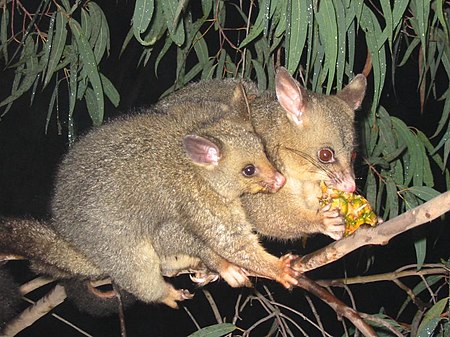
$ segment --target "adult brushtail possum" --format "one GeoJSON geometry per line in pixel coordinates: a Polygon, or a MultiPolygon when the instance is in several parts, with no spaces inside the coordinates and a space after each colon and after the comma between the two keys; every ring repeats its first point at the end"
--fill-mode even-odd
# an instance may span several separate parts
{"type": "Polygon", "coordinates": [[[343,236],[345,228],[343,219],[337,212],[318,208],[318,198],[321,194],[320,182],[324,181],[329,187],[348,192],[354,192],[356,187],[352,165],[355,151],[354,111],[360,107],[365,93],[366,79],[362,74],[358,75],[342,90],[335,95],[325,95],[312,93],[304,88],[283,68],[279,68],[276,74],[276,95],[261,95],[252,102],[252,122],[256,131],[262,138],[269,158],[280,172],[286,177],[286,185],[277,193],[269,196],[259,195],[241,197],[250,220],[260,234],[279,239],[290,239],[302,237],[314,233],[326,234],[334,239],[339,239],[343,236]]]}
{"type": "MultiPolygon", "coordinates": [[[[65,245],[65,250],[54,249],[57,259],[45,258],[36,267],[55,275],[70,268],[60,263],[68,252],[74,252],[81,261],[69,274],[80,275],[93,279],[108,275],[120,287],[146,302],[161,302],[173,307],[177,306],[176,302],[192,297],[188,291],[176,289],[163,279],[161,271],[181,269],[202,263],[209,269],[217,272],[232,286],[249,285],[247,273],[273,279],[288,287],[296,283],[297,272],[290,268],[291,255],[278,258],[266,252],[253,232],[253,225],[248,221],[239,196],[247,193],[276,192],[283,186],[285,179],[268,161],[259,137],[255,134],[248,116],[248,104],[242,86],[238,85],[230,94],[227,104],[211,100],[200,103],[187,100],[171,106],[168,114],[142,113],[119,119],[94,130],[79,140],[69,151],[59,167],[52,204],[52,217],[48,226],[65,245]],[[189,117],[196,111],[201,118],[189,117]]],[[[13,253],[27,257],[27,250],[17,246],[13,253]]],[[[15,234],[20,236],[20,227],[12,230],[15,234]]],[[[32,227],[39,226],[39,222],[32,222],[32,227]]]]}

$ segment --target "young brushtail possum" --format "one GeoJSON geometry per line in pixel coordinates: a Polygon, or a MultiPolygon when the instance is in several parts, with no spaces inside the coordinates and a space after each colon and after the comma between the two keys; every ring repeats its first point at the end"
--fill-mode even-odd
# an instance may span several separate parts
{"type": "MultiPolygon", "coordinates": [[[[51,228],[88,261],[79,265],[80,269],[70,271],[75,275],[86,275],[92,279],[109,275],[117,285],[146,302],[161,302],[176,308],[176,302],[193,296],[186,291],[175,289],[162,278],[161,270],[181,268],[202,262],[210,269],[216,271],[233,286],[248,284],[246,272],[276,280],[287,287],[296,284],[297,273],[290,268],[290,254],[279,259],[265,251],[252,231],[253,226],[248,222],[239,197],[245,193],[274,192],[283,186],[285,178],[277,172],[266,158],[262,144],[254,132],[247,114],[247,105],[242,88],[238,86],[231,98],[231,104],[187,102],[173,106],[174,115],[140,114],[117,120],[92,131],[75,144],[62,161],[57,176],[52,208],[51,228]],[[195,121],[185,115],[193,110],[206,117],[195,121]]],[[[19,248],[15,253],[23,256],[19,248]]]]}
{"type": "Polygon", "coordinates": [[[245,195],[241,197],[250,220],[259,234],[280,239],[295,239],[315,233],[325,234],[334,239],[342,238],[345,228],[343,219],[337,212],[319,208],[318,197],[321,196],[320,182],[324,181],[330,187],[349,192],[356,190],[352,162],[355,144],[354,111],[360,106],[365,93],[366,81],[364,75],[358,75],[343,90],[332,96],[312,93],[301,86],[288,72],[285,68],[281,67],[277,69],[275,93],[259,93],[253,82],[234,80],[216,80],[200,82],[174,93],[169,100],[163,100],[159,103],[165,108],[174,102],[190,97],[195,100],[210,99],[225,100],[237,82],[243,83],[250,98],[251,119],[256,131],[263,140],[269,159],[286,178],[286,184],[278,193],[270,195],[245,195]]]}

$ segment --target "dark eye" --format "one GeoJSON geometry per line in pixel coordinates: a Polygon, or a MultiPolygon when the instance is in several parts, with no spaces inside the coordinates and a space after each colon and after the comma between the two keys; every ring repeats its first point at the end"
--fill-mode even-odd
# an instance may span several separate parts
{"type": "Polygon", "coordinates": [[[330,163],[335,161],[334,156],[334,152],[332,149],[328,148],[323,148],[318,151],[318,158],[320,162],[325,163],[330,163]]]}
{"type": "Polygon", "coordinates": [[[251,164],[245,166],[242,172],[244,176],[249,177],[253,176],[255,174],[256,170],[255,166],[251,164]]]}
{"type": "Polygon", "coordinates": [[[354,162],[356,159],[358,154],[357,151],[352,151],[351,157],[351,161],[354,162]]]}

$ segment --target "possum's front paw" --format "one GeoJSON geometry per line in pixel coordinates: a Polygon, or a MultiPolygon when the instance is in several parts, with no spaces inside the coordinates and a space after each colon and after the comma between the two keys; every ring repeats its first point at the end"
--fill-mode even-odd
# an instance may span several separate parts
{"type": "Polygon", "coordinates": [[[298,284],[298,277],[300,277],[301,273],[292,269],[291,265],[292,261],[298,257],[298,256],[291,254],[286,254],[279,259],[280,268],[281,272],[279,276],[276,281],[280,283],[285,287],[289,289],[298,284]]]}
{"type": "Polygon", "coordinates": [[[247,275],[247,271],[244,269],[225,260],[223,260],[220,265],[218,269],[220,275],[230,286],[235,288],[244,286],[249,287],[253,286],[247,275]]]}
{"type": "Polygon", "coordinates": [[[172,285],[168,284],[167,285],[167,294],[163,299],[162,297],[161,302],[172,308],[177,309],[178,309],[178,305],[177,302],[182,301],[193,298],[194,294],[190,293],[188,290],[184,289],[175,289],[172,285]]]}
{"type": "Polygon", "coordinates": [[[340,213],[338,209],[330,210],[330,205],[326,205],[325,207],[320,210],[322,217],[322,222],[324,226],[323,234],[327,235],[333,239],[337,240],[341,239],[344,235],[345,229],[345,221],[343,217],[340,213]]]}

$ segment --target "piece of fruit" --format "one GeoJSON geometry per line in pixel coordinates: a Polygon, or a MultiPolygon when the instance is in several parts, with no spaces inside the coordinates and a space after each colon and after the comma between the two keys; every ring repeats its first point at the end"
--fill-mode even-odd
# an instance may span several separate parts
{"type": "Polygon", "coordinates": [[[319,199],[319,204],[322,208],[330,204],[330,210],[337,209],[342,217],[344,218],[345,224],[345,229],[344,236],[350,235],[362,225],[367,224],[371,226],[376,226],[378,223],[378,217],[373,211],[369,203],[363,196],[330,188],[323,182],[321,182],[322,195],[319,199]]]}

